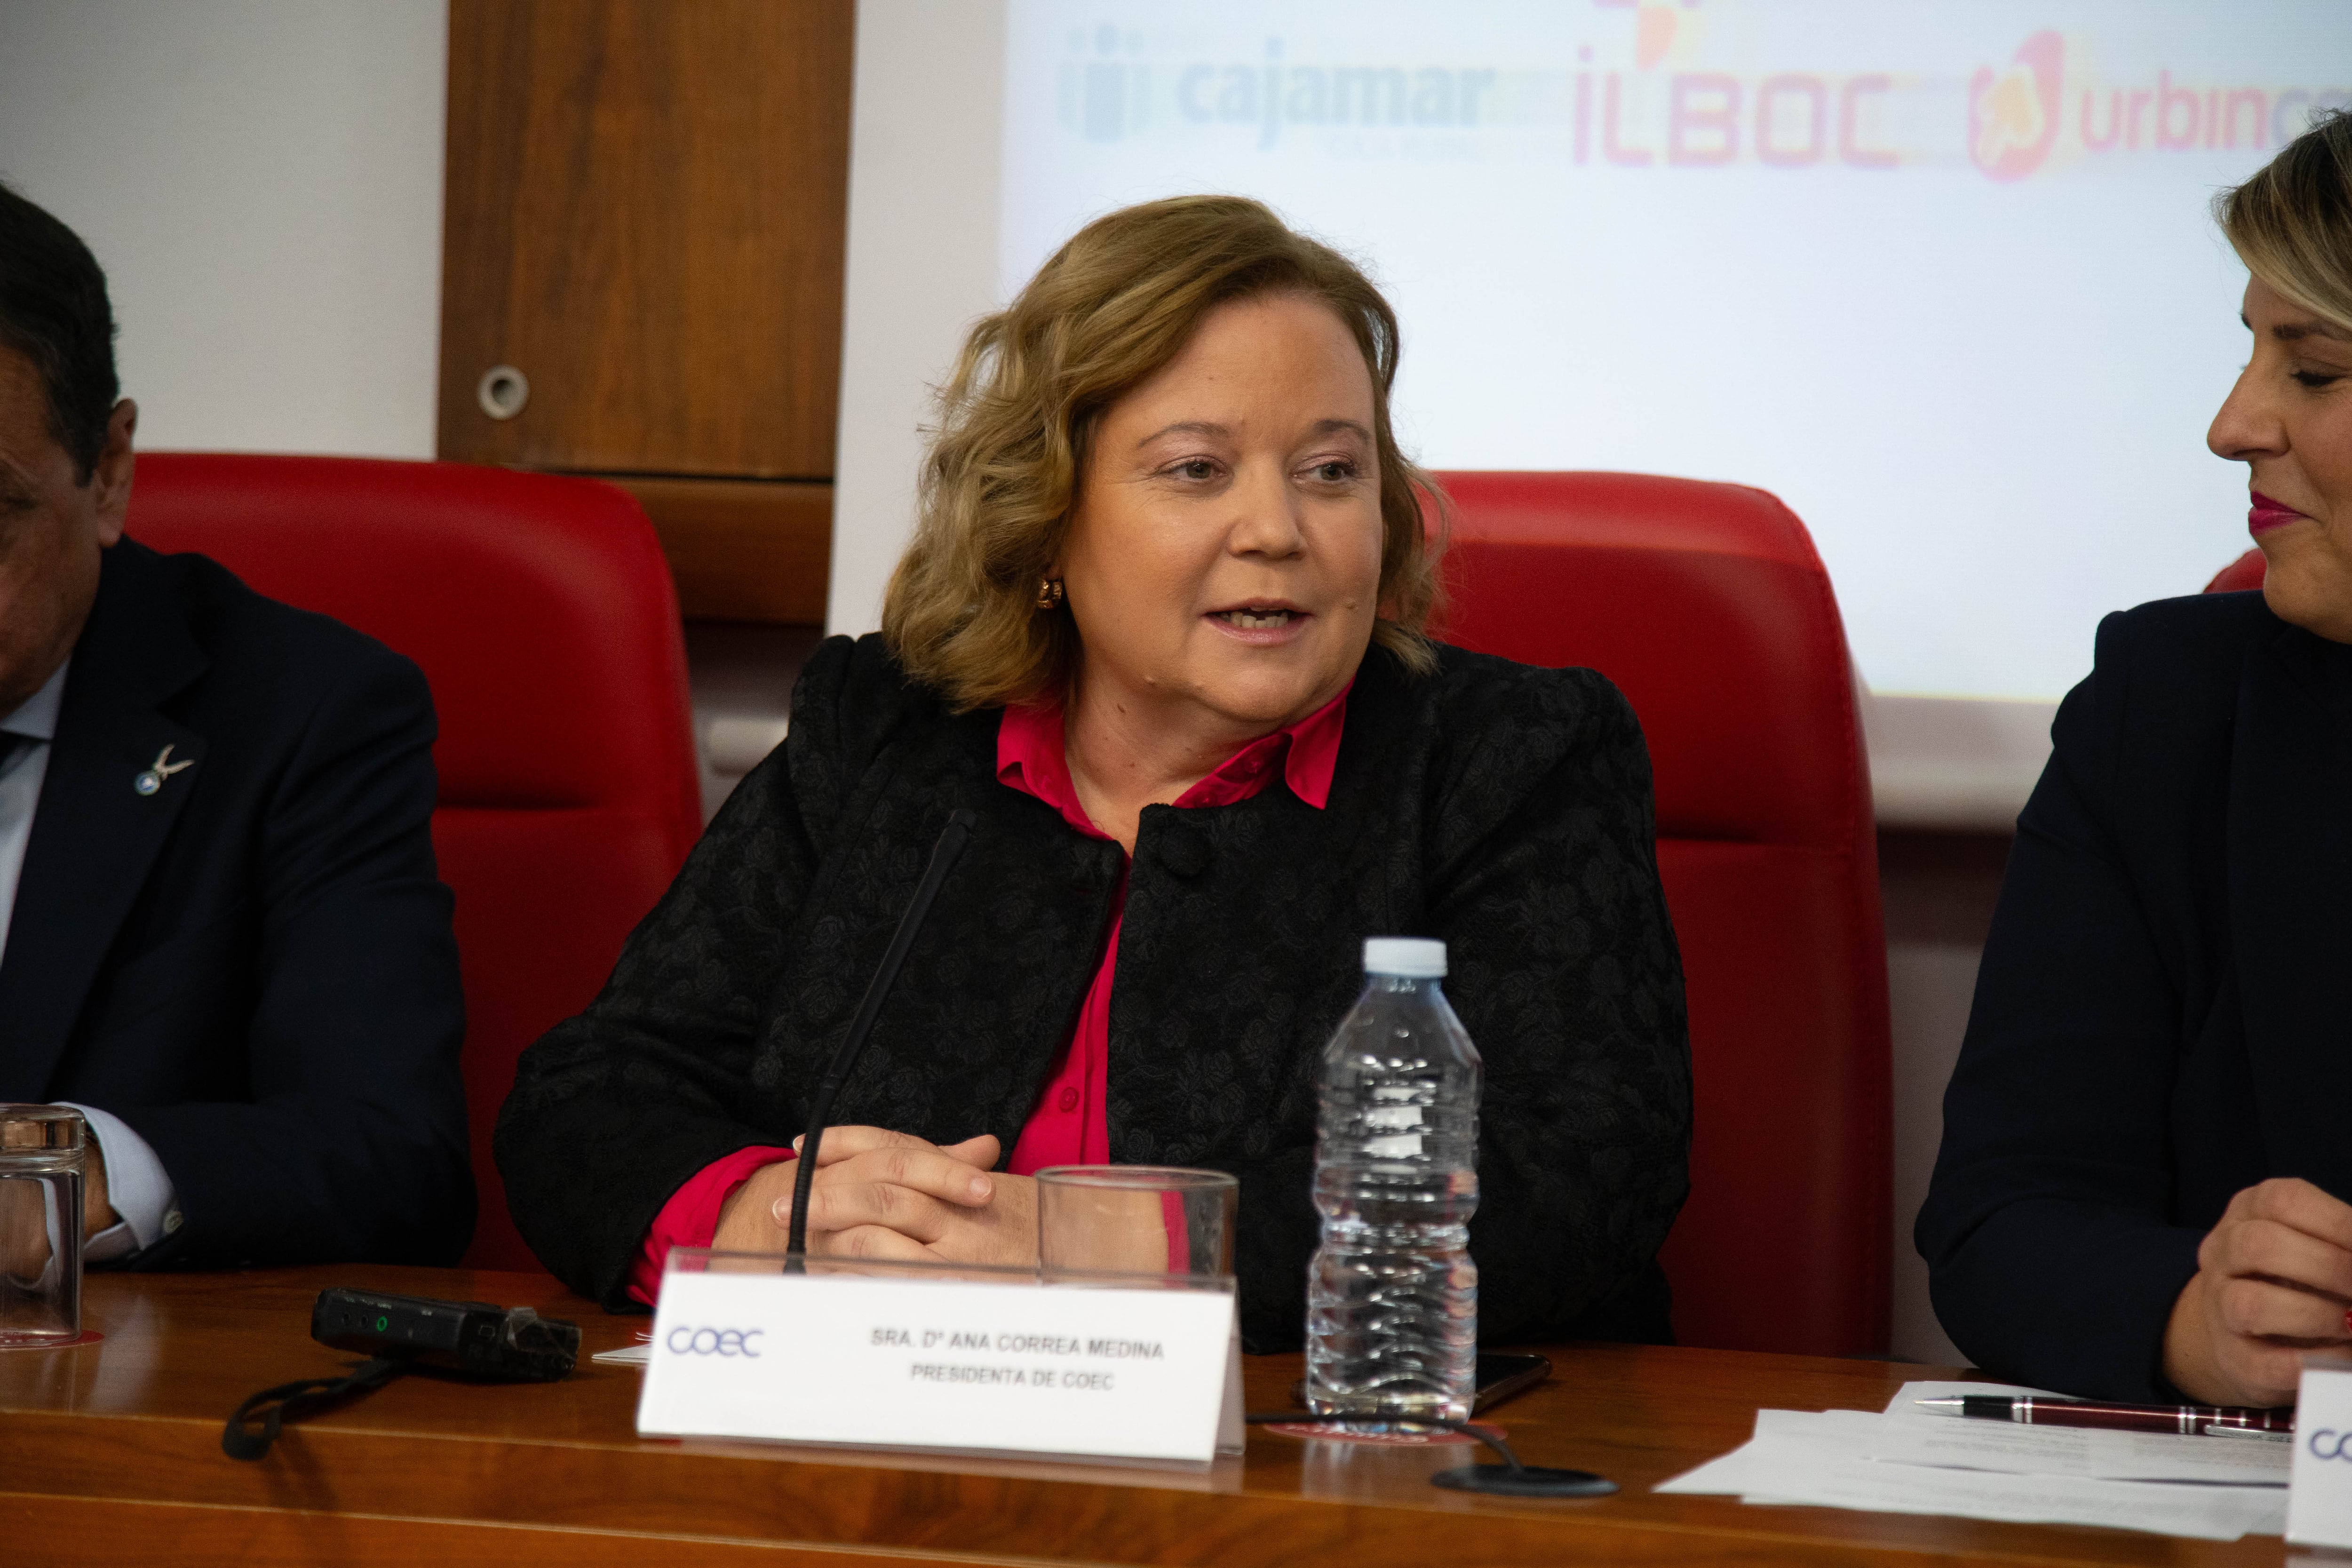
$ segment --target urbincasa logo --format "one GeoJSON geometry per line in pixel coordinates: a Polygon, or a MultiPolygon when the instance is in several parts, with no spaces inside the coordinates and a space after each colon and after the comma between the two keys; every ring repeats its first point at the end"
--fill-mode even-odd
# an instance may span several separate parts
{"type": "Polygon", "coordinates": [[[2059,33],[2046,29],[2034,34],[2018,47],[2009,66],[1999,72],[1982,66],[1974,73],[1969,89],[1969,152],[1974,163],[1988,176],[2002,183],[2022,179],[2041,164],[2055,141],[2060,123],[2063,47],[2059,33]]]}

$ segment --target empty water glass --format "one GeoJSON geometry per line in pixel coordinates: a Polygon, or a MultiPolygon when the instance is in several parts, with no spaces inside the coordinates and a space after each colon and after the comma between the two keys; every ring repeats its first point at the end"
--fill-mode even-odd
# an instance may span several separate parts
{"type": "Polygon", "coordinates": [[[1168,1166],[1051,1166],[1036,1173],[1041,1268],[1048,1282],[1098,1273],[1223,1277],[1231,1275],[1238,1192],[1236,1178],[1223,1173],[1168,1166]]]}
{"type": "Polygon", "coordinates": [[[69,1343],[80,1337],[85,1122],[79,1112],[56,1105],[0,1105],[0,1347],[69,1343]]]}

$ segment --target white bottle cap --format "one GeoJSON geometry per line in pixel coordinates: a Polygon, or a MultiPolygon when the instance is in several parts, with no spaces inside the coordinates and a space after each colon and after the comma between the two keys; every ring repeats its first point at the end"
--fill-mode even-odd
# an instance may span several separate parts
{"type": "Polygon", "coordinates": [[[1363,967],[1368,973],[1409,978],[1441,978],[1447,973],[1445,942],[1433,939],[1393,938],[1369,938],[1364,942],[1363,967]]]}

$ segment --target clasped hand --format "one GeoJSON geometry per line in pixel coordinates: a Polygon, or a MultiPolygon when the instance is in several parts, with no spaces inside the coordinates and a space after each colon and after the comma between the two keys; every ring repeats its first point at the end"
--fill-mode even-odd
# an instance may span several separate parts
{"type": "MultiPolygon", "coordinates": [[[[992,1171],[1002,1145],[990,1134],[940,1147],[910,1135],[866,1125],[827,1128],[821,1141],[809,1205],[806,1250],[814,1256],[1026,1266],[1037,1261],[1034,1179],[992,1171]]],[[[781,1252],[786,1247],[797,1161],[784,1161],[758,1170],[722,1206],[713,1245],[720,1250],[781,1252]]]]}
{"type": "Polygon", "coordinates": [[[2199,1247],[2199,1270],[2175,1301],[2163,1344],[2163,1370],[2169,1382],[2194,1399],[2224,1405],[2278,1406],[2295,1402],[2302,1354],[2309,1350],[2342,1348],[2352,1336],[2346,1312],[2352,1308],[2352,1207],[2301,1179],[2274,1178],[2239,1192],[2199,1247]]]}

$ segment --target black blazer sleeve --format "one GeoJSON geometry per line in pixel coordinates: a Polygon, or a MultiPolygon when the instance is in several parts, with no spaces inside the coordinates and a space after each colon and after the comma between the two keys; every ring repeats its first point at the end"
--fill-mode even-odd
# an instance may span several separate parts
{"type": "MultiPolygon", "coordinates": [[[[1650,765],[1637,720],[1615,687],[1592,671],[1519,668],[1504,686],[1466,692],[1454,729],[1475,739],[1443,768],[1445,784],[1426,801],[1431,873],[1425,931],[1448,943],[1447,994],[1481,1054],[1484,1078],[1479,1132],[1480,1205],[1471,1226],[1482,1341],[1499,1343],[1570,1334],[1584,1313],[1643,1281],[1686,1194],[1691,1074],[1678,952],[1656,870],[1650,765]]],[[[1237,1255],[1244,1331],[1251,1349],[1293,1348],[1301,1342],[1307,1265],[1320,1233],[1310,1194],[1314,1149],[1309,1140],[1259,1161],[1229,1164],[1244,1184],[1237,1255]]]]}
{"type": "Polygon", "coordinates": [[[2201,1231],[2172,1223],[2175,1182],[2170,1139],[2181,1002],[2116,830],[2119,800],[2137,784],[2124,763],[2134,703],[2165,703],[2165,690],[2135,689],[2131,622],[2111,616],[2100,627],[2094,673],[2063,701],[2053,731],[2054,752],[2022,815],[1982,963],[1963,1049],[1944,1101],[1944,1142],[1916,1231],[1938,1318],[1958,1348],[2001,1377],[2085,1396],[2143,1401],[2171,1398],[2159,1373],[2162,1335],[2175,1298],[2194,1271],[2201,1231]]]}
{"type": "Polygon", "coordinates": [[[173,1183],[184,1226],[136,1259],[142,1268],[357,1258],[454,1264],[471,1233],[474,1205],[458,1057],[464,1016],[447,890],[436,879],[428,826],[436,794],[431,750],[436,730],[428,689],[413,663],[373,647],[317,700],[264,813],[252,887],[257,909],[228,911],[215,924],[257,929],[253,1005],[245,1068],[250,1100],[106,1105],[152,1147],[173,1183]]]}
{"type": "Polygon", "coordinates": [[[1528,674],[1522,700],[1546,714],[1563,742],[1506,759],[1517,724],[1499,725],[1481,744],[1490,760],[1445,802],[1433,889],[1432,931],[1450,943],[1448,991],[1486,1061],[1480,1148],[1482,1203],[1471,1233],[1480,1272],[1480,1335],[1493,1342],[1561,1334],[1655,1268],[1654,1260],[1687,1194],[1691,1109],[1687,1024],[1678,951],[1655,862],[1653,792],[1648,753],[1633,710],[1606,678],[1581,669],[1528,674]]]}

